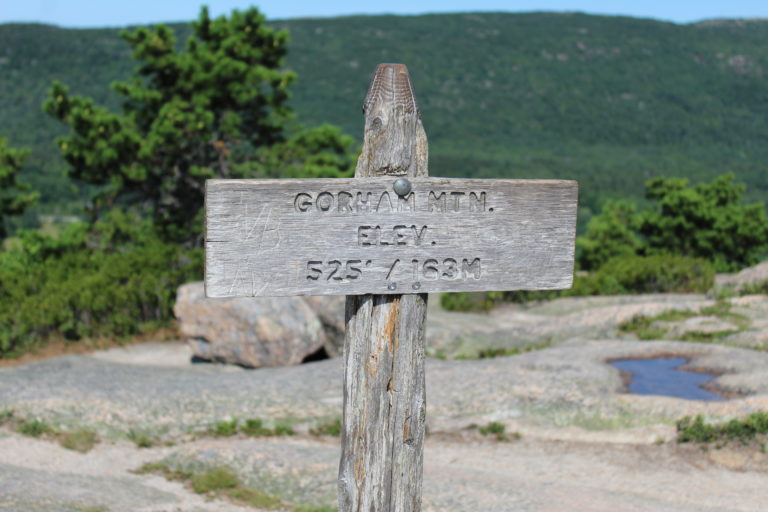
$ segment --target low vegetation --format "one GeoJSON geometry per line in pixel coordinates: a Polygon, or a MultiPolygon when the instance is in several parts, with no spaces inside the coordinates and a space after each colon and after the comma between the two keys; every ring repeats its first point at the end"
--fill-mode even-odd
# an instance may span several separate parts
{"type": "Polygon", "coordinates": [[[241,434],[250,437],[281,436],[290,436],[296,434],[288,423],[278,422],[271,428],[266,427],[261,419],[255,418],[245,419],[242,423],[239,419],[235,418],[234,419],[218,422],[208,429],[208,434],[218,437],[229,437],[241,434]]]}
{"type": "Polygon", "coordinates": [[[520,291],[473,293],[467,292],[441,294],[441,304],[444,309],[455,311],[486,311],[501,302],[520,303],[547,300],[563,297],[657,293],[705,293],[713,287],[715,271],[711,264],[702,259],[676,255],[625,255],[612,258],[595,271],[585,274],[575,275],[572,289],[557,291],[520,291]]]}
{"type": "MultiPolygon", "coordinates": [[[[742,205],[740,201],[746,187],[736,183],[733,173],[716,177],[711,183],[689,184],[688,180],[677,178],[653,178],[646,182],[647,209],[640,211],[635,204],[625,201],[607,201],[602,212],[589,221],[584,235],[577,238],[577,265],[584,273],[576,275],[571,289],[560,291],[524,291],[448,294],[441,296],[441,304],[445,309],[457,311],[485,311],[499,302],[524,302],[566,297],[652,293],[706,293],[713,287],[715,272],[731,272],[759,262],[768,256],[768,217],[763,204],[742,205]]],[[[757,286],[754,291],[766,290],[757,286]]]]}
{"type": "MultiPolygon", "coordinates": [[[[141,27],[110,35],[127,43],[111,57],[95,59],[111,69],[108,81],[89,80],[84,89],[78,86],[83,73],[63,74],[73,88],[52,82],[42,109],[64,126],[47,125],[46,133],[26,141],[37,146],[30,152],[0,144],[0,358],[15,357],[53,339],[71,342],[92,338],[122,339],[162,328],[170,324],[177,285],[202,277],[202,191],[207,177],[347,177],[354,166],[354,140],[328,124],[305,130],[295,122],[288,97],[296,76],[284,66],[288,34],[270,25],[255,8],[212,19],[205,8],[191,26],[141,27]],[[55,167],[34,170],[32,184],[41,188],[40,202],[50,208],[62,191],[70,198],[58,206],[86,220],[42,232],[29,210],[37,192],[23,183],[24,165],[39,166],[44,162],[55,167]],[[48,148],[56,132],[60,157],[53,162],[48,148]],[[139,68],[131,80],[128,49],[139,68]],[[55,175],[60,184],[50,189],[46,179],[55,175]],[[240,48],[228,53],[223,42],[240,48]]],[[[436,166],[454,176],[509,177],[510,167],[528,176],[580,178],[583,184],[579,215],[581,226],[577,255],[580,271],[571,290],[560,292],[518,291],[443,295],[440,302],[451,311],[483,311],[501,301],[520,302],[558,297],[634,293],[703,292],[711,288],[714,271],[732,271],[754,263],[768,254],[768,219],[763,204],[741,204],[746,189],[730,173],[718,177],[708,151],[722,151],[721,140],[737,146],[755,134],[754,128],[737,136],[739,124],[713,128],[712,119],[728,119],[711,108],[735,109],[762,127],[766,117],[735,104],[714,106],[708,98],[728,95],[667,94],[673,83],[664,84],[664,94],[635,87],[656,87],[653,81],[627,81],[624,73],[609,82],[624,84],[606,97],[589,93],[596,71],[613,76],[617,63],[631,62],[629,73],[638,73],[638,62],[654,65],[643,74],[655,72],[663,52],[650,58],[645,52],[657,40],[650,36],[637,48],[624,40],[621,56],[583,49],[562,62],[543,48],[523,50],[528,40],[507,42],[516,63],[510,79],[528,90],[531,69],[542,69],[558,85],[585,71],[575,61],[590,63],[583,87],[537,92],[514,112],[526,129],[514,136],[520,147],[455,137],[475,148],[436,143],[436,166]],[[613,180],[613,194],[607,194],[602,170],[613,160],[626,161],[626,148],[637,142],[644,139],[629,161],[647,161],[630,180],[613,180]],[[684,175],[712,181],[690,184],[685,179],[657,176],[646,180],[645,199],[638,203],[608,198],[637,196],[647,172],[684,175]],[[547,97],[567,98],[555,114],[547,97]],[[697,104],[697,109],[680,108],[680,97],[697,104]],[[594,111],[600,114],[599,122],[585,122],[594,111]],[[639,101],[647,108],[625,110],[639,101]],[[598,100],[600,108],[581,108],[598,100]],[[677,140],[681,147],[670,149],[670,140],[677,140]],[[556,145],[563,155],[551,154],[556,145]],[[709,165],[707,172],[692,172],[709,165]]],[[[727,72],[689,62],[690,72],[714,71],[710,85],[721,92],[732,90],[733,84],[763,90],[762,77],[749,65],[736,73],[709,47],[711,63],[721,62],[727,72]]],[[[49,59],[23,36],[32,26],[0,27],[19,52],[4,59],[4,69],[25,76],[49,66],[21,66],[23,60],[49,59]]],[[[674,28],[654,22],[578,16],[593,31],[620,38],[614,27],[625,24],[653,33],[674,28]]],[[[555,25],[569,28],[576,18],[545,15],[504,16],[524,33],[537,26],[537,37],[555,25]]],[[[482,43],[465,29],[478,21],[458,15],[438,18],[445,23],[462,23],[449,30],[442,23],[440,33],[471,39],[476,44],[503,44],[494,37],[482,43]]],[[[327,68],[299,53],[293,57],[317,90],[327,86],[327,68]]],[[[467,118],[452,112],[441,126],[476,134],[486,131],[465,123],[467,118]]],[[[558,32],[557,45],[567,36],[571,50],[583,46],[583,37],[570,29],[558,32]]],[[[500,93],[489,78],[482,94],[459,94],[468,103],[500,93]]],[[[750,183],[766,181],[752,163],[736,170],[750,183]]],[[[445,97],[434,76],[422,84],[425,97],[445,97]]],[[[414,29],[433,25],[438,17],[416,17],[400,20],[414,29]]],[[[732,33],[697,29],[697,41],[732,37],[732,33]]],[[[337,70],[350,85],[362,76],[356,66],[337,70]]],[[[289,23],[311,47],[316,32],[289,23]]],[[[18,116],[5,114],[14,132],[27,133],[18,116]]],[[[497,116],[497,110],[476,105],[470,110],[480,116],[497,116]]],[[[5,106],[38,112],[19,98],[5,106]]],[[[40,33],[43,39],[65,37],[66,30],[40,33]]],[[[387,22],[372,16],[359,24],[366,27],[387,22]]],[[[87,45],[72,54],[94,55],[95,45],[87,45]]],[[[496,16],[483,21],[483,31],[499,22],[496,16]]],[[[324,20],[323,25],[348,25],[349,20],[324,20]]],[[[503,30],[498,37],[516,37],[517,31],[503,30]]],[[[501,124],[511,127],[507,111],[501,124]]],[[[749,155],[761,146],[749,143],[749,155]]],[[[749,51],[764,52],[758,44],[749,51]]]]}
{"type": "Polygon", "coordinates": [[[32,232],[22,233],[9,250],[0,251],[0,357],[18,356],[53,338],[73,342],[86,338],[104,336],[119,338],[154,330],[170,324],[173,320],[172,308],[177,286],[202,274],[202,251],[185,249],[160,241],[150,224],[126,213],[116,211],[90,228],[84,223],[71,224],[55,235],[32,232]]]}
{"type": "Polygon", "coordinates": [[[173,467],[163,462],[157,462],[144,465],[134,472],[141,474],[152,473],[159,474],[170,480],[183,482],[195,492],[213,498],[225,499],[239,505],[271,510],[279,510],[295,512],[335,512],[335,509],[327,507],[316,507],[304,505],[293,505],[285,503],[279,498],[252,487],[244,485],[235,473],[231,469],[224,467],[218,467],[200,472],[195,472],[173,467]]]}
{"type": "Polygon", "coordinates": [[[15,430],[19,433],[26,436],[37,438],[39,438],[45,435],[54,433],[53,428],[47,423],[41,420],[35,419],[23,420],[16,425],[15,430]]]}
{"type": "Polygon", "coordinates": [[[454,358],[459,360],[480,359],[486,359],[511,356],[517,355],[547,348],[551,345],[547,343],[542,343],[538,344],[529,344],[519,347],[491,347],[478,350],[476,354],[472,355],[463,354],[459,354],[454,358]]]}
{"type": "Polygon", "coordinates": [[[72,431],[62,432],[58,435],[59,443],[65,448],[82,453],[87,453],[95,446],[98,441],[98,436],[96,432],[90,429],[85,428],[81,428],[72,431]]]}
{"type": "Polygon", "coordinates": [[[13,420],[14,416],[14,411],[11,409],[2,409],[4,410],[0,410],[0,426],[1,426],[13,420]]]}
{"type": "Polygon", "coordinates": [[[750,295],[768,294],[768,280],[746,283],[739,286],[733,285],[724,286],[716,291],[716,296],[718,300],[722,300],[735,297],[740,297],[750,295]]]}
{"type": "Polygon", "coordinates": [[[326,422],[321,423],[314,427],[309,430],[309,434],[316,436],[327,436],[340,437],[342,429],[341,418],[336,418],[336,419],[326,422]]]}
{"type": "Polygon", "coordinates": [[[52,426],[47,422],[43,420],[35,418],[30,419],[18,418],[14,415],[13,411],[5,410],[0,413],[0,425],[8,425],[17,432],[23,435],[39,439],[43,439],[56,441],[64,448],[82,453],[86,453],[92,449],[99,441],[98,435],[94,430],[87,428],[78,428],[71,430],[66,430],[58,429],[52,426]]]}
{"type": "Polygon", "coordinates": [[[150,448],[156,445],[158,441],[156,437],[149,432],[144,430],[131,429],[128,433],[127,437],[131,441],[139,448],[150,448]]]}
{"type": "Polygon", "coordinates": [[[718,301],[715,305],[702,308],[697,311],[685,310],[675,310],[667,311],[655,316],[637,315],[619,325],[619,333],[631,333],[641,340],[657,340],[670,338],[668,323],[679,322],[698,316],[709,316],[728,321],[737,327],[733,329],[714,331],[689,331],[676,336],[676,340],[707,343],[717,341],[727,336],[739,332],[747,327],[748,321],[744,316],[731,311],[731,305],[724,301],[718,301]]]}
{"type": "MultiPolygon", "coordinates": [[[[112,109],[71,91],[64,84],[53,81],[42,109],[65,126],[55,142],[62,156],[55,173],[63,191],[75,203],[78,222],[51,224],[47,232],[23,215],[38,194],[21,179],[26,150],[11,148],[0,137],[0,358],[16,357],[52,340],[71,342],[95,338],[122,339],[167,327],[173,320],[172,309],[178,285],[202,278],[202,215],[204,182],[207,178],[290,177],[337,177],[352,174],[354,140],[328,124],[307,129],[299,126],[287,102],[295,74],[282,65],[287,49],[287,33],[266,26],[264,17],[255,7],[212,19],[204,7],[197,22],[185,28],[186,44],[178,44],[174,30],[166,26],[134,28],[121,34],[126,44],[120,53],[139,61],[134,78],[112,84],[113,93],[123,99],[112,109]]],[[[41,201],[56,201],[44,193],[41,201]]]]}
{"type": "Polygon", "coordinates": [[[478,433],[484,436],[492,436],[498,441],[509,441],[518,440],[522,437],[518,432],[510,433],[506,433],[506,426],[502,423],[493,421],[483,426],[479,426],[475,424],[469,425],[468,429],[477,429],[478,433]]]}
{"type": "Polygon", "coordinates": [[[686,417],[677,422],[677,442],[682,443],[695,443],[723,445],[729,442],[737,441],[744,445],[756,443],[764,450],[768,441],[768,412],[760,411],[751,414],[743,418],[735,418],[723,423],[707,423],[702,415],[698,415],[694,418],[686,417]]]}

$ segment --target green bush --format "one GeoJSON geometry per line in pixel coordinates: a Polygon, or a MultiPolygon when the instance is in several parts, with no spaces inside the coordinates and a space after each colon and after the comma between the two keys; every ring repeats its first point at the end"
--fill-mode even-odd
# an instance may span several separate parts
{"type": "Polygon", "coordinates": [[[735,418],[723,424],[711,424],[705,423],[703,418],[700,414],[694,418],[686,417],[677,422],[678,443],[690,442],[709,443],[736,440],[746,444],[757,436],[768,434],[768,412],[759,411],[742,418],[735,418]]]}
{"type": "Polygon", "coordinates": [[[569,297],[653,293],[705,293],[713,287],[715,271],[712,265],[705,260],[682,256],[670,255],[637,256],[636,255],[613,257],[596,271],[585,275],[576,275],[571,290],[521,291],[492,292],[473,294],[461,292],[441,295],[441,304],[444,309],[455,311],[468,311],[489,310],[498,302],[522,303],[539,300],[549,300],[559,297],[569,297]],[[475,307],[480,303],[483,308],[475,307]]]}
{"type": "Polygon", "coordinates": [[[495,303],[490,294],[482,292],[457,292],[455,293],[443,293],[440,297],[440,303],[442,308],[449,311],[457,311],[468,312],[487,311],[491,309],[495,303]]]}
{"type": "Polygon", "coordinates": [[[646,181],[646,197],[651,203],[651,208],[638,212],[634,204],[627,201],[606,201],[601,213],[589,221],[585,234],[577,239],[577,260],[582,270],[596,270],[613,258],[635,254],[644,255],[673,254],[705,259],[719,272],[731,272],[757,263],[768,254],[768,215],[763,204],[742,205],[741,199],[745,189],[744,185],[734,183],[735,177],[732,173],[717,177],[710,183],[690,185],[687,179],[657,177],[646,181]]]}
{"type": "Polygon", "coordinates": [[[51,337],[60,337],[69,341],[95,337],[123,337],[165,325],[173,319],[172,308],[177,287],[185,282],[199,278],[202,272],[202,252],[164,243],[152,233],[152,228],[122,214],[116,212],[108,222],[98,224],[91,231],[83,224],[71,224],[57,237],[34,232],[23,232],[15,248],[0,253],[0,357],[19,355],[34,345],[51,337]]]}
{"type": "Polygon", "coordinates": [[[521,437],[519,433],[515,432],[511,434],[506,434],[506,426],[503,424],[495,421],[479,428],[478,431],[481,435],[487,436],[493,434],[497,441],[506,441],[519,440],[521,437]]]}
{"type": "Polygon", "coordinates": [[[291,426],[287,424],[279,423],[275,425],[273,431],[274,435],[279,436],[291,436],[295,434],[295,433],[291,426]]]}
{"type": "Polygon", "coordinates": [[[238,420],[236,419],[226,421],[218,422],[208,431],[212,434],[219,437],[228,437],[236,435],[238,431],[238,420]]]}
{"type": "Polygon", "coordinates": [[[245,424],[240,427],[240,431],[244,434],[249,436],[256,437],[267,436],[272,434],[271,430],[263,426],[263,421],[258,418],[249,418],[251,419],[246,419],[245,424]]]}
{"type": "Polygon", "coordinates": [[[672,253],[707,259],[719,272],[732,272],[757,263],[765,256],[768,249],[768,217],[764,204],[741,205],[741,199],[746,186],[734,182],[735,176],[730,173],[715,178],[712,182],[690,186],[687,179],[657,177],[646,182],[646,197],[656,203],[655,207],[641,215],[639,232],[647,246],[645,254],[672,253]]]}
{"type": "Polygon", "coordinates": [[[47,423],[41,420],[34,419],[32,420],[27,420],[22,422],[16,427],[16,431],[27,436],[38,438],[44,435],[53,433],[54,432],[51,426],[47,423]]]}
{"type": "Polygon", "coordinates": [[[639,222],[637,218],[637,207],[631,202],[626,200],[614,201],[608,200],[603,206],[600,214],[591,218],[587,225],[585,234],[576,239],[577,249],[576,261],[582,270],[593,270],[598,268],[614,257],[624,256],[636,254],[642,247],[643,243],[637,232],[639,228],[639,222]]]}
{"type": "Polygon", "coordinates": [[[702,293],[708,291],[714,284],[714,268],[706,260],[676,255],[656,255],[652,256],[624,256],[611,259],[596,272],[576,281],[570,295],[604,295],[622,293],[702,293]]]}

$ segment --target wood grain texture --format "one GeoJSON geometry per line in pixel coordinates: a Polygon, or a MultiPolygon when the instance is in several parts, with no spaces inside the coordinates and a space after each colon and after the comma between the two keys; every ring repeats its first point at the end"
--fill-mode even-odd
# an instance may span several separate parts
{"type": "Polygon", "coordinates": [[[206,293],[213,297],[302,295],[467,291],[569,288],[572,278],[578,185],[571,181],[543,180],[492,180],[427,178],[411,178],[412,192],[403,199],[393,192],[394,177],[357,179],[261,180],[209,180],[206,189],[206,293]]]}
{"type": "Polygon", "coordinates": [[[427,142],[407,68],[401,64],[380,64],[376,70],[363,106],[365,117],[365,127],[363,147],[356,171],[356,176],[361,176],[360,169],[366,169],[365,177],[380,176],[427,176],[427,142]]]}
{"type": "MultiPolygon", "coordinates": [[[[427,307],[427,294],[404,295],[356,295],[347,297],[346,321],[343,423],[338,495],[340,512],[420,512],[423,470],[423,447],[426,407],[424,360],[424,331],[427,307]]],[[[427,176],[427,142],[405,66],[383,64],[378,67],[366,101],[364,147],[356,169],[358,179],[397,173],[413,177],[427,176]],[[379,93],[377,81],[401,84],[385,94],[379,93]]]]}

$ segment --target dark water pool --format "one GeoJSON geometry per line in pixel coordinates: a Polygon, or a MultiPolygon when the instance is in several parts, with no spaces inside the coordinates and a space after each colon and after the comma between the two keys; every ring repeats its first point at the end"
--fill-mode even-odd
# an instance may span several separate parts
{"type": "Polygon", "coordinates": [[[700,386],[716,377],[712,374],[697,373],[679,370],[678,367],[686,363],[687,359],[680,357],[663,357],[651,359],[630,359],[613,361],[609,364],[631,374],[631,381],[628,387],[628,391],[635,394],[668,396],[692,400],[707,400],[711,401],[724,400],[723,396],[705,389],[700,386]]]}

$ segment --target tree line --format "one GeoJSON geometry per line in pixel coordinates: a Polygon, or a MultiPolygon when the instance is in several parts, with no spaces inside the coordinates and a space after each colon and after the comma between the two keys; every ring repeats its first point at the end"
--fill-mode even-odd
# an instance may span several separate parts
{"type": "MultiPolygon", "coordinates": [[[[0,356],[21,353],[39,341],[56,337],[71,340],[103,336],[127,336],[169,325],[176,286],[202,276],[202,210],[204,181],[209,178],[305,177],[351,176],[356,150],[354,139],[332,125],[303,128],[288,103],[296,75],[284,68],[289,33],[266,25],[264,16],[255,8],[212,19],[204,7],[182,45],[168,26],[142,27],[121,32],[138,66],[130,80],[116,82],[111,86],[120,99],[119,109],[110,109],[87,97],[71,94],[66,84],[53,82],[42,109],[67,129],[55,142],[67,166],[67,179],[91,188],[86,220],[50,229],[19,230],[10,238],[4,226],[36,201],[37,193],[18,179],[27,151],[11,148],[0,138],[0,293],[0,356]]],[[[646,201],[641,208],[626,200],[606,202],[601,213],[591,218],[578,242],[578,267],[594,274],[593,280],[576,283],[579,294],[678,290],[681,282],[704,286],[699,276],[718,271],[733,271],[764,259],[768,245],[768,222],[763,204],[742,205],[743,187],[731,173],[695,186],[680,178],[653,178],[646,183],[646,201]],[[675,255],[673,276],[657,279],[673,261],[668,255],[675,255]],[[659,289],[649,288],[648,281],[670,283],[659,289]],[[647,268],[646,277],[636,277],[639,267],[647,268]]]]}
{"type": "MultiPolygon", "coordinates": [[[[67,165],[68,179],[94,187],[87,220],[58,227],[54,233],[38,230],[21,230],[5,241],[0,260],[0,355],[19,354],[39,340],[54,337],[75,340],[87,337],[132,335],[168,324],[177,286],[202,275],[202,218],[204,182],[207,178],[308,177],[338,177],[352,175],[355,141],[332,125],[302,128],[287,102],[295,74],[282,68],[289,34],[266,26],[264,16],[255,8],[212,19],[204,7],[183,47],[177,44],[174,31],[165,26],[143,27],[121,33],[138,65],[132,80],[111,84],[123,101],[117,113],[88,98],[70,94],[66,85],[55,81],[43,106],[44,111],[65,125],[68,132],[55,141],[67,165]]],[[[3,139],[0,143],[0,227],[35,201],[37,194],[17,178],[27,151],[9,148],[3,139]]]]}

